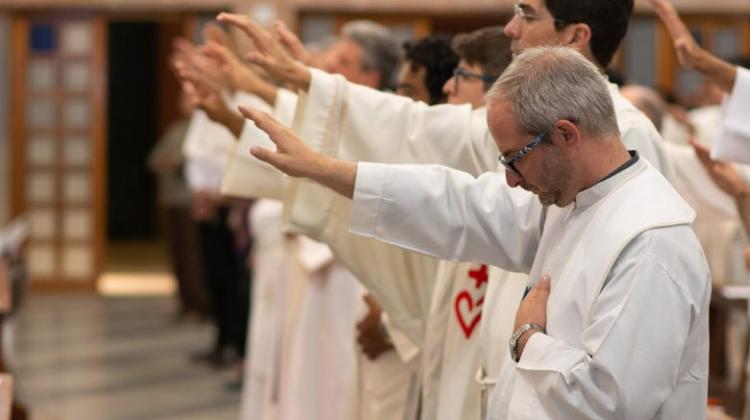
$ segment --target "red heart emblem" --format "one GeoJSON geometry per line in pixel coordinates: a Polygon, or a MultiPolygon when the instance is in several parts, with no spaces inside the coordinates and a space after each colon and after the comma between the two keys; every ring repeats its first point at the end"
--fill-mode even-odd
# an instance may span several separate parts
{"type": "Polygon", "coordinates": [[[454,310],[460,326],[466,338],[470,338],[479,322],[482,314],[481,307],[484,299],[475,302],[473,298],[469,292],[464,290],[456,296],[454,303],[454,310]],[[462,302],[466,302],[466,304],[462,306],[462,302]],[[477,313],[473,314],[476,308],[477,313]]]}

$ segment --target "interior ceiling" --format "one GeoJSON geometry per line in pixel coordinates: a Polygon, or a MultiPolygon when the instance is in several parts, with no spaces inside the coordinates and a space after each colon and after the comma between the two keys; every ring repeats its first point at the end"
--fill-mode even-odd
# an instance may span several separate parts
{"type": "MultiPolygon", "coordinates": [[[[229,9],[248,11],[253,5],[263,3],[274,4],[280,9],[296,8],[303,7],[307,9],[333,9],[347,11],[365,11],[369,10],[394,12],[403,11],[405,6],[417,12],[433,12],[437,13],[456,12],[474,12],[510,8],[517,0],[410,0],[406,1],[402,0],[130,0],[126,1],[120,0],[1,0],[0,9],[60,9],[79,8],[115,11],[150,10],[214,10],[229,9]]],[[[679,10],[686,13],[727,13],[750,12],[750,0],[713,0],[709,2],[702,0],[672,0],[679,10]]],[[[646,0],[636,0],[636,6],[638,11],[649,11],[646,0]]]]}

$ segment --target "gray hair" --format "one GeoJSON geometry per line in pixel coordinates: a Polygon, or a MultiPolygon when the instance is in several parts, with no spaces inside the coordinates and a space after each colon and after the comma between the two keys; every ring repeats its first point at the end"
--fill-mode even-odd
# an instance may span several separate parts
{"type": "Polygon", "coordinates": [[[386,27],[368,20],[355,20],[344,25],[341,32],[343,37],[350,39],[360,46],[363,51],[361,66],[366,70],[373,70],[378,72],[380,76],[380,89],[389,89],[395,86],[398,66],[400,62],[402,50],[396,39],[386,27]]]}
{"type": "Polygon", "coordinates": [[[509,101],[515,114],[517,122],[522,130],[529,133],[540,133],[546,131],[561,119],[574,120],[579,127],[593,135],[603,135],[619,133],[612,100],[606,80],[596,66],[577,51],[567,47],[539,47],[527,49],[517,56],[488,92],[485,98],[488,104],[499,101],[509,101]]]}

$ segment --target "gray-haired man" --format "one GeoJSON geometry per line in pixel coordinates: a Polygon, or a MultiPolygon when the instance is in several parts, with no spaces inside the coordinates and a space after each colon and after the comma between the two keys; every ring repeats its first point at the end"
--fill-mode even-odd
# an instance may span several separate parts
{"type": "Polygon", "coordinates": [[[704,418],[706,411],[710,277],[702,251],[690,226],[695,214],[664,177],[636,153],[627,151],[621,141],[608,88],[593,64],[577,52],[564,47],[531,48],[520,54],[488,94],[488,123],[507,173],[488,173],[477,178],[445,167],[345,162],[314,153],[288,130],[258,112],[244,110],[277,144],[277,152],[256,148],[251,153],[291,175],[308,177],[353,200],[351,231],[441,258],[478,261],[529,274],[530,279],[539,280],[518,308],[510,349],[491,401],[489,419],[602,418],[677,419],[704,418]]]}

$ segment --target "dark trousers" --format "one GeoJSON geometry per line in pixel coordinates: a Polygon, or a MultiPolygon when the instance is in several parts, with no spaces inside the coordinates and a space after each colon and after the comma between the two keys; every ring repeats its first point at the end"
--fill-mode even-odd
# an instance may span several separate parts
{"type": "Polygon", "coordinates": [[[203,264],[198,229],[191,215],[191,209],[187,207],[167,207],[166,212],[166,219],[167,237],[174,273],[177,280],[179,301],[181,312],[193,312],[205,315],[209,315],[209,299],[203,272],[203,264]]]}
{"type": "Polygon", "coordinates": [[[208,289],[212,299],[212,313],[217,329],[217,333],[214,350],[221,351],[228,349],[234,349],[240,356],[244,355],[247,324],[247,287],[248,277],[243,275],[242,268],[244,264],[234,247],[233,236],[227,225],[228,208],[222,207],[216,213],[213,219],[199,224],[202,247],[205,276],[208,289]]]}

